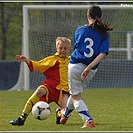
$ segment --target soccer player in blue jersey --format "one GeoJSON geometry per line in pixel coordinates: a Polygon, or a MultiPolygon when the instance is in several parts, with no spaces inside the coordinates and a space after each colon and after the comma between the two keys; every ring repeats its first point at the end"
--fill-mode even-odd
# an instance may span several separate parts
{"type": "Polygon", "coordinates": [[[69,117],[71,112],[75,109],[82,118],[83,121],[85,122],[82,128],[88,128],[95,127],[95,124],[92,117],[89,112],[87,107],[84,101],[82,100],[81,95],[86,85],[88,84],[95,74],[98,68],[99,64],[108,54],[109,49],[110,39],[109,31],[113,30],[113,26],[107,23],[102,21],[101,17],[102,15],[102,11],[100,7],[92,5],[87,11],[87,14],[88,24],[80,27],[76,29],[74,36],[74,50],[71,55],[70,61],[68,67],[69,84],[70,94],[71,94],[67,102],[67,105],[63,114],[60,120],[60,124],[65,124],[69,117]]]}

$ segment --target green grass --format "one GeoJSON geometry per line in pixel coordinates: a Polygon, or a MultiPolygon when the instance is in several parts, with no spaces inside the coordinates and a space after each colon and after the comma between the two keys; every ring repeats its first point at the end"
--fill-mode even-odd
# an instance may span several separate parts
{"type": "Polygon", "coordinates": [[[133,131],[132,116],[133,116],[132,107],[132,101],[133,101],[132,97],[133,92],[132,88],[129,88],[125,89],[89,89],[84,91],[82,96],[89,109],[89,111],[93,118],[96,125],[95,128],[89,129],[82,129],[83,122],[81,118],[76,112],[75,109],[72,113],[71,116],[65,125],[56,125],[55,122],[55,111],[58,106],[54,103],[50,104],[52,111],[51,115],[50,116],[47,120],[41,121],[38,120],[34,118],[34,117],[30,112],[30,114],[27,119],[24,126],[13,126],[9,124],[10,120],[16,119],[21,113],[22,110],[26,102],[29,97],[33,92],[33,90],[27,91],[0,91],[0,131],[44,131],[42,132],[49,131],[84,131],[82,132],[89,131],[133,131]]]}

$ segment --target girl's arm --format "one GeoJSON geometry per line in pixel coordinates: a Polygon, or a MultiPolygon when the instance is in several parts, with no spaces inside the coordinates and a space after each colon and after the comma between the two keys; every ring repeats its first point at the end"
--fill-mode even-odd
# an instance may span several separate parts
{"type": "Polygon", "coordinates": [[[82,80],[84,80],[92,68],[94,67],[99,63],[106,57],[106,53],[100,53],[89,65],[85,68],[81,75],[82,80]]]}

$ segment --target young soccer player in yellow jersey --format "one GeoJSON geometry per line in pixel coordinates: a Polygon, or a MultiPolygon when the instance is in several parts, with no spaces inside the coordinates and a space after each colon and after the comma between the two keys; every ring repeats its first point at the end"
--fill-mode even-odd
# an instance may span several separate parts
{"type": "MultiPolygon", "coordinates": [[[[25,56],[20,55],[16,55],[17,62],[18,61],[20,62],[24,62],[28,65],[29,69],[31,72],[35,70],[39,71],[39,72],[43,73],[46,78],[47,79],[43,81],[42,85],[39,86],[27,101],[20,117],[19,116],[16,120],[12,120],[11,119],[10,124],[14,125],[18,125],[20,126],[24,125],[24,123],[27,117],[31,111],[34,104],[38,102],[39,101],[44,101],[48,103],[55,102],[61,109],[56,111],[61,111],[65,108],[67,100],[69,96],[68,83],[68,65],[70,57],[68,55],[69,52],[71,47],[71,40],[65,37],[57,37],[56,42],[56,51],[57,51],[54,55],[50,56],[47,57],[39,61],[35,61],[27,59],[25,56]]],[[[60,115],[57,119],[56,117],[56,124],[60,124],[59,123],[61,117],[60,115]]]]}

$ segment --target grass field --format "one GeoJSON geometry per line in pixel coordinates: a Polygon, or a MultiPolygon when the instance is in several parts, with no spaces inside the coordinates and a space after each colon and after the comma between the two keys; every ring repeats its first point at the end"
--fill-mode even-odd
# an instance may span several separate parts
{"type": "Polygon", "coordinates": [[[61,131],[59,132],[65,131],[63,132],[70,131],[78,131],[76,132],[84,131],[82,132],[91,131],[108,131],[133,131],[133,123],[132,119],[133,113],[132,107],[133,95],[133,90],[132,88],[129,88],[125,89],[91,89],[85,90],[82,96],[87,105],[96,125],[95,128],[89,129],[82,129],[83,122],[80,116],[74,110],[71,115],[71,116],[65,125],[56,125],[55,122],[55,111],[58,106],[54,103],[50,104],[52,111],[51,115],[47,120],[41,121],[38,120],[34,118],[34,116],[30,113],[24,126],[13,126],[9,124],[10,120],[16,119],[21,113],[22,110],[26,102],[29,97],[33,92],[33,90],[25,91],[0,91],[0,131],[20,131],[18,132],[27,131],[32,131],[34,132],[41,131],[45,132],[50,131],[61,131]]]}

